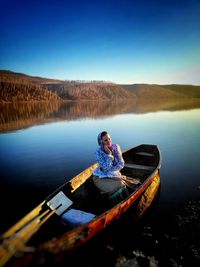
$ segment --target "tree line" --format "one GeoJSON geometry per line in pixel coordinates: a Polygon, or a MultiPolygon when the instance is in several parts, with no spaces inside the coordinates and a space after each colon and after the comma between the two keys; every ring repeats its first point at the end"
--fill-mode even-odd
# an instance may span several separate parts
{"type": "Polygon", "coordinates": [[[60,98],[56,93],[52,92],[47,89],[42,87],[41,85],[30,83],[25,82],[23,83],[3,82],[1,80],[0,85],[0,102],[9,102],[30,101],[56,101],[60,100],[60,98]]]}

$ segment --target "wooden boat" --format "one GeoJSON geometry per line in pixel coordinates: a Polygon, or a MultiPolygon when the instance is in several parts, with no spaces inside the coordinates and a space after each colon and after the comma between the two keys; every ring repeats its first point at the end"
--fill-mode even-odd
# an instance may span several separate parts
{"type": "Polygon", "coordinates": [[[46,252],[55,254],[60,252],[73,250],[90,239],[112,222],[117,219],[136,201],[159,174],[159,170],[161,166],[161,157],[159,149],[156,145],[143,144],[122,153],[125,161],[125,165],[121,172],[125,177],[128,191],[124,192],[120,190],[112,195],[104,195],[100,194],[94,185],[92,179],[92,173],[98,165],[97,162],[60,187],[50,195],[40,204],[1,236],[2,242],[0,246],[0,266],[4,266],[16,253],[29,251],[35,253],[41,253],[46,252]]]}

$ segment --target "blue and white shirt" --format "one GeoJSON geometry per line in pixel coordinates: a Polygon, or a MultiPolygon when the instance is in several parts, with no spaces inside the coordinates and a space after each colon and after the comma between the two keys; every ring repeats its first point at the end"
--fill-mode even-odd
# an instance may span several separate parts
{"type": "Polygon", "coordinates": [[[120,171],[124,166],[124,161],[122,155],[121,149],[119,145],[117,144],[113,144],[112,143],[111,148],[113,155],[110,155],[106,153],[102,147],[100,147],[96,150],[95,155],[96,153],[96,159],[99,165],[100,166],[96,169],[95,169],[93,173],[94,175],[100,177],[98,178],[111,177],[120,177],[121,175],[120,171]]]}

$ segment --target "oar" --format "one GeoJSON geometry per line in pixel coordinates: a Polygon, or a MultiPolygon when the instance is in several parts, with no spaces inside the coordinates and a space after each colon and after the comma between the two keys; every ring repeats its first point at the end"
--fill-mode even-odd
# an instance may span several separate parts
{"type": "Polygon", "coordinates": [[[38,216],[38,215],[42,209],[42,207],[45,202],[44,200],[41,204],[40,204],[29,213],[25,216],[18,222],[4,233],[4,234],[0,237],[4,239],[10,237],[12,235],[21,228],[23,227],[34,218],[38,216]]]}
{"type": "Polygon", "coordinates": [[[121,178],[126,184],[128,186],[132,189],[136,189],[135,188],[136,185],[140,185],[141,184],[140,180],[135,178],[129,177],[128,178],[125,176],[121,176],[121,178]]]}
{"type": "Polygon", "coordinates": [[[31,221],[31,222],[8,238],[4,239],[0,247],[0,267],[5,265],[4,264],[17,252],[22,252],[26,250],[26,244],[31,237],[32,237],[34,233],[38,231],[41,226],[57,211],[55,210],[57,209],[53,210],[48,209],[36,218],[31,221]]]}
{"type": "Polygon", "coordinates": [[[41,226],[56,212],[58,216],[65,210],[71,206],[73,202],[61,191],[52,198],[46,204],[50,207],[43,212],[44,213],[39,214],[42,208],[42,203],[16,224],[2,236],[3,241],[0,247],[0,267],[4,265],[17,251],[25,251],[25,245],[28,240],[32,237],[34,233],[38,231],[41,226]]]}

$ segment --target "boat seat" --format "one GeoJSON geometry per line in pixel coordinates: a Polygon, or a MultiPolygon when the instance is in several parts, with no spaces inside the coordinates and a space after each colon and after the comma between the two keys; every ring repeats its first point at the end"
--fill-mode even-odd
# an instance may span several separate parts
{"type": "Polygon", "coordinates": [[[136,169],[147,170],[152,170],[156,167],[150,166],[142,165],[131,163],[126,163],[125,162],[124,167],[136,169]]]}
{"type": "Polygon", "coordinates": [[[135,154],[145,156],[154,157],[155,155],[151,153],[143,152],[138,152],[135,154]]]}
{"type": "Polygon", "coordinates": [[[67,211],[61,216],[61,221],[62,223],[71,227],[77,227],[87,223],[93,219],[97,215],[80,210],[76,209],[71,209],[67,211]]]}

